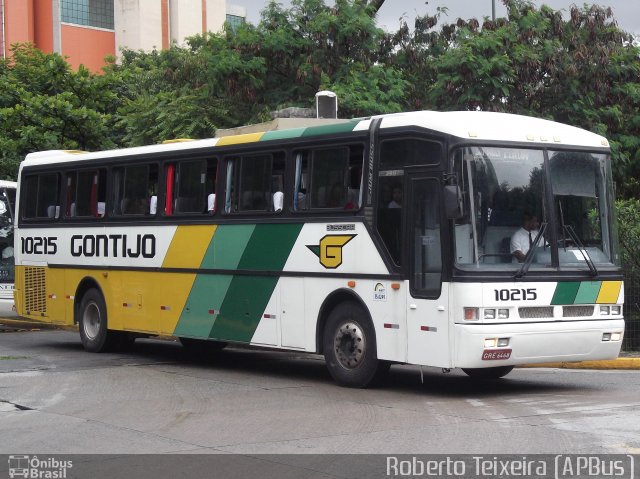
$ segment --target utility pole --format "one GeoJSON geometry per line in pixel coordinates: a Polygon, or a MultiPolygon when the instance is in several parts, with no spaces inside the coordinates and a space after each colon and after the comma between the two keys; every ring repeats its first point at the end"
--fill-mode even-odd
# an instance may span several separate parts
{"type": "Polygon", "coordinates": [[[495,23],[496,16],[495,5],[495,0],[492,0],[492,19],[495,23]]]}

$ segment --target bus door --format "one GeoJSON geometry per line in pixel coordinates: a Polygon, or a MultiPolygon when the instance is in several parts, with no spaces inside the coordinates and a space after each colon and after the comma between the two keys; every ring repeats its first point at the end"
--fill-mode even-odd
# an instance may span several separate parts
{"type": "Polygon", "coordinates": [[[408,363],[441,367],[449,367],[448,328],[448,286],[442,282],[443,251],[441,205],[441,179],[435,177],[435,173],[413,173],[406,176],[406,182],[408,194],[405,251],[407,256],[406,271],[409,275],[410,293],[407,297],[407,305],[408,363]]]}

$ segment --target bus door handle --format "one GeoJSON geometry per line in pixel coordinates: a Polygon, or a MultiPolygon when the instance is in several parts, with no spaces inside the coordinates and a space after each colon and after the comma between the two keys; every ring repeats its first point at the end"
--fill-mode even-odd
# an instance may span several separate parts
{"type": "Polygon", "coordinates": [[[409,309],[414,310],[418,309],[417,308],[417,305],[415,304],[410,304],[409,307],[409,309]]]}

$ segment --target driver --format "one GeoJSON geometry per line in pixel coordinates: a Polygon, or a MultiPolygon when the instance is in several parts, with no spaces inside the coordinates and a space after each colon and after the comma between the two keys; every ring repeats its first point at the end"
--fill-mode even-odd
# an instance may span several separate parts
{"type": "MultiPolygon", "coordinates": [[[[522,227],[513,234],[510,243],[510,252],[518,262],[523,262],[535,239],[539,233],[539,221],[536,215],[526,212],[523,215],[522,227]]],[[[544,241],[541,236],[536,246],[544,246],[544,241]]]]}

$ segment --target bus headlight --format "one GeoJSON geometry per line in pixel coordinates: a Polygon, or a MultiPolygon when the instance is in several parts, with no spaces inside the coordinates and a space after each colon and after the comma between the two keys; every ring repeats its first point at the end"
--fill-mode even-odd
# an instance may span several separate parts
{"type": "Polygon", "coordinates": [[[618,332],[613,332],[615,333],[611,333],[611,341],[620,341],[622,337],[622,333],[618,332]]]}
{"type": "Polygon", "coordinates": [[[509,344],[509,338],[499,338],[497,342],[497,346],[500,347],[507,347],[509,344]]]}
{"type": "Polygon", "coordinates": [[[484,348],[486,349],[495,348],[497,343],[497,339],[495,338],[484,339],[484,348]]]}
{"type": "Polygon", "coordinates": [[[606,305],[601,305],[599,309],[600,309],[600,314],[603,315],[609,315],[610,313],[610,306],[606,305]]]}
{"type": "Polygon", "coordinates": [[[484,319],[495,319],[496,315],[496,310],[494,309],[485,309],[484,312],[484,319]]]}
{"type": "Polygon", "coordinates": [[[509,317],[509,309],[498,309],[498,318],[501,319],[508,319],[509,317]]]}
{"type": "Polygon", "coordinates": [[[479,319],[479,315],[478,308],[471,308],[465,307],[464,310],[464,319],[467,321],[476,321],[479,319]]]}
{"type": "Polygon", "coordinates": [[[622,313],[622,306],[620,305],[615,305],[611,306],[611,314],[614,315],[621,315],[622,313]]]}

